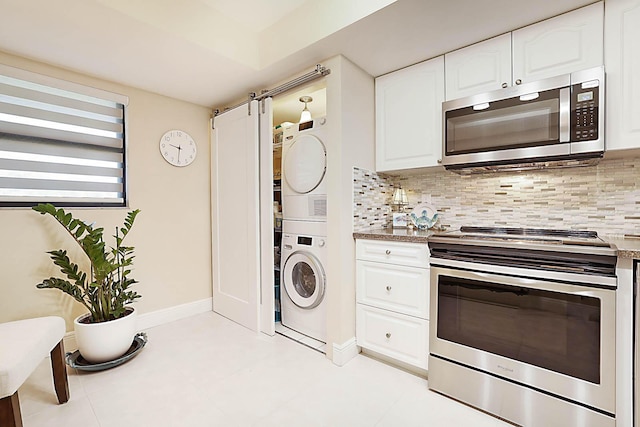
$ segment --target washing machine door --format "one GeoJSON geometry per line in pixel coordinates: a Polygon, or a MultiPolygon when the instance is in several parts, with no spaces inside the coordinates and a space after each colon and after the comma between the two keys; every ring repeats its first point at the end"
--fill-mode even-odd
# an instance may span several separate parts
{"type": "Polygon", "coordinates": [[[297,306],[304,309],[312,309],[319,305],[323,300],[325,291],[325,276],[324,271],[319,261],[313,254],[303,251],[295,251],[287,259],[284,266],[283,278],[285,291],[293,303],[297,306]]]}
{"type": "Polygon", "coordinates": [[[292,190],[300,194],[305,194],[310,192],[316,188],[322,181],[324,177],[326,169],[326,150],[324,145],[320,139],[311,134],[301,134],[296,137],[287,150],[283,162],[283,173],[287,183],[292,190]]]}

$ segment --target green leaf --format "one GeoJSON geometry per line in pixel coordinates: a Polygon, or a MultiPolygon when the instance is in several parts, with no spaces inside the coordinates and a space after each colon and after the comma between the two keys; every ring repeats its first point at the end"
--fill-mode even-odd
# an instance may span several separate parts
{"type": "Polygon", "coordinates": [[[133,272],[129,267],[134,259],[134,247],[122,246],[122,241],[128,234],[140,210],[133,210],[127,214],[122,227],[116,227],[115,247],[108,247],[104,240],[104,230],[101,226],[96,228],[66,212],[62,208],[58,209],[53,204],[39,204],[31,208],[42,215],[51,215],[66,230],[73,240],[80,246],[90,265],[90,270],[84,271],[78,266],[86,264],[69,260],[68,252],[64,249],[54,250],[48,252],[53,263],[60,268],[60,272],[69,280],[52,277],[35,286],[41,289],[47,288],[58,289],[68,294],[81,303],[90,311],[93,322],[100,322],[121,317],[125,312],[125,306],[141,297],[138,293],[128,288],[138,282],[128,276],[133,272]]]}

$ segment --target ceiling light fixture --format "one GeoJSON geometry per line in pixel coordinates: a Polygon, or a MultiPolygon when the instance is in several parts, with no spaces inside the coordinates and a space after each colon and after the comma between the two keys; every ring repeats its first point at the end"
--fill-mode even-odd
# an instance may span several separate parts
{"type": "Polygon", "coordinates": [[[305,105],[303,110],[302,110],[299,122],[301,123],[303,122],[310,121],[312,118],[310,111],[308,110],[307,103],[312,102],[313,98],[309,96],[303,96],[299,98],[299,101],[304,103],[305,105]]]}

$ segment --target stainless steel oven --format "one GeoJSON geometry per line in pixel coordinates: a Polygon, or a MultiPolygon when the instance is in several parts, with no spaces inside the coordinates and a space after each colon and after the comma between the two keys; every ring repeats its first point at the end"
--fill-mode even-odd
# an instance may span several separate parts
{"type": "Polygon", "coordinates": [[[616,260],[615,251],[593,233],[559,232],[555,230],[483,229],[468,227],[459,232],[433,236],[429,241],[431,253],[431,311],[429,371],[429,387],[513,422],[528,426],[615,426],[615,400],[616,260]]]}

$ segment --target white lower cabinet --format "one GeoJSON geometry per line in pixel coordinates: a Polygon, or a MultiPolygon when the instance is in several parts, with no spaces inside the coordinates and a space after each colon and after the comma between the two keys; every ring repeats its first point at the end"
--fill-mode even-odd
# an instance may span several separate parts
{"type": "Polygon", "coordinates": [[[387,357],[421,369],[427,370],[429,332],[429,287],[428,248],[426,244],[399,242],[371,241],[358,239],[356,243],[356,338],[359,346],[387,357]]]}
{"type": "Polygon", "coordinates": [[[360,346],[420,368],[427,369],[428,351],[428,320],[422,319],[368,306],[363,304],[358,304],[357,311],[357,342],[360,346]]]}

